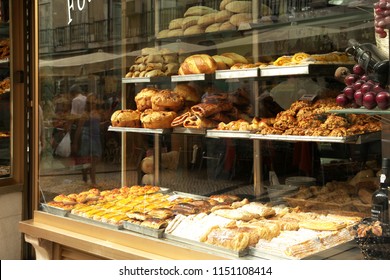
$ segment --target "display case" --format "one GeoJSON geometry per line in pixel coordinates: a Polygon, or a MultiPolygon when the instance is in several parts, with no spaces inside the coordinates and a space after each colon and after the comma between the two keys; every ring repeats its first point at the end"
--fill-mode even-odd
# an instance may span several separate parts
{"type": "Polygon", "coordinates": [[[35,219],[21,223],[21,229],[43,258],[82,258],[99,257],[98,248],[102,248],[101,258],[216,258],[253,259],[362,258],[353,241],[353,225],[370,212],[370,203],[366,199],[377,185],[383,138],[387,110],[346,112],[335,100],[346,85],[336,73],[341,67],[350,72],[358,62],[346,52],[349,39],[376,44],[372,2],[327,1],[106,1],[103,7],[93,2],[80,6],[50,2],[40,4],[37,11],[40,15],[38,66],[36,85],[39,95],[34,104],[42,105],[43,121],[39,124],[35,121],[36,129],[43,129],[46,146],[40,155],[35,185],[39,198],[35,204],[35,219]],[[102,244],[102,231],[115,246],[113,250],[102,244]],[[290,240],[287,247],[279,247],[283,240],[290,240]],[[88,255],[86,248],[89,244],[93,248],[88,255]],[[64,4],[68,14],[60,13],[64,4]],[[40,239],[48,242],[40,247],[40,239]]]}

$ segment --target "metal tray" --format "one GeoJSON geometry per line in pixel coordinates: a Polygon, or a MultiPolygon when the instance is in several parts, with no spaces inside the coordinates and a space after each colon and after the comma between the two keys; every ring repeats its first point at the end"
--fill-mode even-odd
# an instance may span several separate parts
{"type": "Polygon", "coordinates": [[[166,134],[171,132],[173,130],[171,129],[156,129],[140,128],[122,127],[117,127],[109,126],[108,131],[123,132],[143,133],[158,134],[166,134]]]}
{"type": "Polygon", "coordinates": [[[173,82],[177,82],[194,81],[204,81],[213,79],[215,76],[215,74],[190,74],[188,75],[175,75],[171,76],[171,81],[173,82]]]}
{"type": "Polygon", "coordinates": [[[265,135],[259,134],[250,134],[248,138],[252,139],[275,140],[280,141],[290,141],[294,142],[298,141],[315,142],[324,142],[343,143],[360,144],[365,142],[369,142],[377,140],[380,140],[380,132],[371,133],[359,135],[354,135],[342,137],[320,136],[304,136],[282,135],[277,135],[269,134],[265,135]]]}
{"type": "Polygon", "coordinates": [[[124,221],[123,225],[123,229],[125,229],[134,232],[149,236],[157,238],[163,238],[163,236],[165,229],[155,229],[139,225],[126,221],[124,221]]]}
{"type": "Polygon", "coordinates": [[[202,128],[192,128],[178,127],[174,127],[172,133],[183,134],[201,135],[205,135],[206,133],[206,129],[202,128]]]}
{"type": "Polygon", "coordinates": [[[249,251],[250,250],[246,249],[240,251],[236,251],[217,246],[205,243],[192,240],[170,234],[164,233],[164,238],[182,243],[192,246],[207,250],[208,251],[212,251],[221,253],[227,255],[225,254],[230,255],[236,257],[243,257],[247,255],[248,255],[249,251]]]}
{"type": "Polygon", "coordinates": [[[171,197],[167,199],[174,199],[174,197],[183,197],[190,198],[198,200],[203,200],[208,199],[208,197],[199,195],[197,195],[189,193],[174,191],[167,194],[171,197]]]}
{"type": "Polygon", "coordinates": [[[258,77],[260,72],[258,67],[254,67],[254,68],[241,69],[233,70],[217,70],[215,75],[216,75],[215,79],[228,79],[247,78],[253,78],[258,77]]]}
{"type": "Polygon", "coordinates": [[[62,208],[58,207],[56,207],[49,205],[45,203],[41,203],[41,209],[45,212],[55,215],[65,217],[69,215],[70,214],[70,210],[66,210],[62,208]]]}
{"type": "Polygon", "coordinates": [[[250,131],[243,131],[225,130],[219,130],[213,129],[211,130],[207,130],[206,136],[212,138],[210,137],[219,138],[238,138],[249,139],[250,137],[250,131]]]}
{"type": "MultiPolygon", "coordinates": [[[[305,257],[301,259],[304,260],[308,260],[313,259],[311,260],[327,259],[333,256],[352,249],[356,247],[356,243],[352,240],[335,246],[331,248],[326,249],[305,257]]],[[[296,260],[300,258],[296,258],[285,255],[278,255],[266,252],[263,250],[258,249],[254,247],[249,247],[248,249],[248,253],[249,255],[265,259],[272,260],[296,260]]]]}
{"type": "Polygon", "coordinates": [[[99,226],[111,229],[118,230],[123,229],[123,225],[114,225],[106,223],[100,221],[96,221],[92,219],[83,217],[81,216],[70,213],[68,215],[69,219],[70,218],[90,224],[99,226]]]}
{"type": "Polygon", "coordinates": [[[170,82],[170,77],[168,76],[160,76],[158,77],[142,77],[126,78],[122,78],[122,83],[159,83],[170,82]]]}

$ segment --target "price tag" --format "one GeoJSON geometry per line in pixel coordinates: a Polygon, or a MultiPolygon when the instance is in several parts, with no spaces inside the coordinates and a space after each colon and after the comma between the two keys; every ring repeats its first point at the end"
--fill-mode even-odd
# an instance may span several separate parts
{"type": "Polygon", "coordinates": [[[317,95],[318,94],[305,94],[301,96],[299,100],[303,101],[307,101],[312,102],[316,99],[317,95]]]}

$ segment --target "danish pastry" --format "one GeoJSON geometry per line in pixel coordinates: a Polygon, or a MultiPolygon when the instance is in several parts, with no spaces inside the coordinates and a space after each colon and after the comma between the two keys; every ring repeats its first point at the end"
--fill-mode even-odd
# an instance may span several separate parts
{"type": "Polygon", "coordinates": [[[140,118],[142,126],[145,128],[158,129],[171,128],[171,124],[174,118],[175,119],[178,113],[171,111],[154,111],[150,109],[147,109],[142,113],[140,118]]]}

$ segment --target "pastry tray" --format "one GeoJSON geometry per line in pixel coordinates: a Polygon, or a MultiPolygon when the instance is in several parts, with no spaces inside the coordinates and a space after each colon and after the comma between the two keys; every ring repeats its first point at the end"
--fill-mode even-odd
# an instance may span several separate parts
{"type": "Polygon", "coordinates": [[[238,251],[232,250],[217,246],[198,241],[196,241],[185,238],[170,234],[165,233],[164,236],[167,240],[171,240],[179,242],[185,244],[200,248],[205,250],[210,251],[218,252],[225,255],[230,255],[236,257],[242,257],[248,255],[249,251],[249,249],[247,248],[243,250],[238,251]]]}
{"type": "Polygon", "coordinates": [[[124,221],[123,225],[123,229],[138,233],[152,237],[158,238],[162,238],[164,233],[165,229],[156,229],[131,223],[132,222],[124,221]]]}
{"type": "Polygon", "coordinates": [[[65,217],[69,215],[70,214],[70,210],[62,209],[64,208],[56,207],[52,206],[45,203],[41,203],[41,209],[45,212],[55,215],[65,217]]]}
{"type": "MultiPolygon", "coordinates": [[[[300,259],[304,260],[310,260],[327,259],[333,256],[352,249],[356,247],[356,242],[353,240],[340,244],[333,246],[335,247],[328,248],[304,257],[300,259]]],[[[249,247],[248,250],[249,255],[265,259],[272,260],[298,260],[299,258],[283,255],[274,254],[264,251],[264,249],[258,249],[254,247],[249,247]]]]}
{"type": "Polygon", "coordinates": [[[99,226],[111,229],[120,230],[118,229],[123,229],[123,225],[115,225],[107,223],[102,222],[100,221],[96,221],[92,219],[69,213],[68,216],[70,218],[90,224],[99,226]]]}

